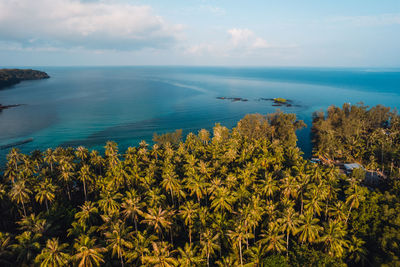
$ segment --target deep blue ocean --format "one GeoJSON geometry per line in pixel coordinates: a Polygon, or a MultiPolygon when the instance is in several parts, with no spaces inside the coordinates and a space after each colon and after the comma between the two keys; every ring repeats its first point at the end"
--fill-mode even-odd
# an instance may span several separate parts
{"type": "MultiPolygon", "coordinates": [[[[182,128],[185,135],[190,132],[197,133],[202,127],[211,130],[217,121],[228,127],[233,127],[246,113],[272,113],[277,109],[271,102],[258,100],[262,98],[284,97],[293,101],[293,107],[279,107],[283,112],[296,113],[298,118],[305,121],[310,127],[298,132],[299,145],[308,157],[311,151],[310,131],[312,112],[325,109],[330,105],[340,106],[347,101],[353,104],[360,102],[370,106],[381,104],[395,108],[400,107],[400,69],[383,69],[293,68],[249,68],[211,67],[34,67],[47,73],[52,77],[46,80],[26,81],[12,87],[0,90],[0,103],[4,105],[19,104],[25,105],[0,111],[0,145],[6,144],[33,137],[33,142],[18,146],[24,152],[58,146],[74,146],[83,145],[91,149],[102,149],[108,140],[116,141],[122,151],[128,147],[137,145],[142,139],[150,143],[155,132],[159,134],[182,128]],[[248,99],[248,102],[221,100],[216,97],[239,97],[248,99]]],[[[0,150],[0,161],[4,160],[8,150],[0,150]]]]}

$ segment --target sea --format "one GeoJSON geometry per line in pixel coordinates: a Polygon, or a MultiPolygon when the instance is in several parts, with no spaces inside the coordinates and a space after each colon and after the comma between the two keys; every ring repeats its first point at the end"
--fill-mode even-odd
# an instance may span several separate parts
{"type": "MultiPolygon", "coordinates": [[[[312,149],[310,134],[312,115],[315,111],[324,111],[331,105],[342,106],[344,102],[354,104],[362,102],[369,106],[380,104],[394,108],[400,108],[400,69],[364,68],[319,68],[233,67],[143,66],[125,67],[29,67],[46,72],[50,75],[50,79],[22,82],[14,86],[0,90],[0,103],[4,105],[23,104],[0,112],[0,146],[32,138],[32,142],[17,146],[22,152],[27,153],[36,149],[43,150],[60,146],[82,146],[103,151],[105,143],[110,140],[117,142],[122,154],[128,146],[137,146],[142,139],[151,144],[154,133],[160,134],[182,129],[185,136],[190,132],[196,133],[203,128],[211,131],[214,125],[218,123],[231,128],[245,115],[251,113],[269,114],[279,110],[288,113],[295,113],[298,119],[304,121],[308,127],[298,131],[298,144],[304,153],[304,157],[310,157],[312,149]],[[271,101],[261,100],[279,97],[290,100],[293,105],[277,107],[271,101]],[[244,99],[248,101],[233,101],[229,99],[219,99],[219,97],[244,99]]],[[[9,149],[2,149],[0,153],[0,162],[4,162],[9,149]]]]}

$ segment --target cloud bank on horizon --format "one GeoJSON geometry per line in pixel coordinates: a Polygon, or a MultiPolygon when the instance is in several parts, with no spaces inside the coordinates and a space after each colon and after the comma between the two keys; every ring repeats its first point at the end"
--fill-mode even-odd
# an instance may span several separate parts
{"type": "Polygon", "coordinates": [[[355,0],[351,5],[344,1],[337,1],[336,5],[324,4],[314,0],[307,0],[300,4],[292,1],[282,4],[271,1],[263,1],[249,0],[246,4],[227,0],[191,0],[185,1],[133,0],[0,0],[0,60],[4,66],[21,65],[220,65],[289,65],[318,66],[375,66],[396,67],[400,66],[400,0],[365,1],[355,0]],[[360,9],[361,3],[364,9],[360,9]]]}

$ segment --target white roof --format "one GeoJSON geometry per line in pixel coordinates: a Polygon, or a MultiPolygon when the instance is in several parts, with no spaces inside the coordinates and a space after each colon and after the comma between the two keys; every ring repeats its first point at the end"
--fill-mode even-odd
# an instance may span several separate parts
{"type": "Polygon", "coordinates": [[[351,170],[359,168],[363,168],[360,164],[356,163],[347,163],[349,164],[344,164],[344,166],[346,169],[347,170],[351,170]]]}

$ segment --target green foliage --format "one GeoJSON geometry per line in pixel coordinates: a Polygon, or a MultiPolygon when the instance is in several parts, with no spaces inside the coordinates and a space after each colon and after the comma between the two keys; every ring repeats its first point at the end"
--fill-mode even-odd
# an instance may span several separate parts
{"type": "Polygon", "coordinates": [[[163,135],[159,135],[156,133],[154,133],[153,137],[153,141],[156,143],[160,145],[164,145],[167,143],[169,143],[173,145],[178,145],[180,141],[181,143],[182,137],[182,129],[179,129],[175,131],[176,132],[161,134],[163,135]]]}
{"type": "MultiPolygon", "coordinates": [[[[0,264],[6,266],[14,262],[20,265],[64,266],[84,266],[118,265],[139,266],[327,266],[398,265],[400,252],[400,182],[393,178],[385,180],[376,188],[364,187],[363,182],[364,170],[355,171],[346,178],[336,167],[314,164],[302,158],[302,153],[296,145],[296,130],[304,126],[303,121],[297,121],[295,115],[279,112],[265,116],[257,114],[245,116],[233,130],[216,123],[211,134],[202,128],[197,135],[190,133],[183,143],[180,131],[162,136],[155,135],[157,143],[150,147],[144,140],[136,147],[131,147],[122,153],[115,142],[106,142],[104,155],[83,147],[48,149],[44,152],[36,151],[27,156],[16,149],[10,151],[5,171],[0,182],[0,203],[2,219],[0,225],[0,264]]],[[[376,109],[374,114],[378,117],[371,125],[388,127],[382,121],[388,119],[384,109],[376,109]]],[[[395,118],[390,121],[393,128],[397,123],[395,118]]],[[[362,107],[357,114],[363,115],[362,107]]]]}

